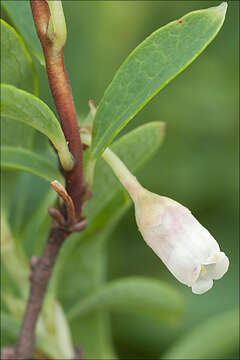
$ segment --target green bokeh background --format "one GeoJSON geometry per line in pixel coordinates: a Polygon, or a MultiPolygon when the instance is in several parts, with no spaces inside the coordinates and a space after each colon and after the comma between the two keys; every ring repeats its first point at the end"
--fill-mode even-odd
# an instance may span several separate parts
{"type": "MultiPolygon", "coordinates": [[[[198,219],[215,237],[230,260],[230,269],[221,281],[217,281],[211,291],[201,296],[193,295],[190,289],[178,283],[152,251],[147,247],[136,228],[133,209],[129,210],[115,230],[109,242],[109,256],[108,275],[109,279],[131,275],[145,275],[167,280],[184,294],[186,303],[186,310],[183,318],[177,327],[167,329],[146,320],[131,316],[115,315],[113,319],[114,340],[121,358],[151,358],[160,354],[187,329],[206,319],[210,316],[238,306],[239,296],[238,279],[238,170],[239,66],[239,1],[230,1],[225,24],[215,40],[199,58],[186,70],[157,95],[133,120],[120,135],[148,121],[165,121],[167,125],[167,132],[165,140],[159,152],[138,175],[141,183],[151,191],[174,199],[188,207],[198,219]]],[[[127,55],[149,34],[163,25],[193,10],[218,5],[219,1],[63,1],[68,29],[68,38],[65,51],[66,66],[79,115],[84,116],[88,111],[88,99],[94,99],[97,105],[113,75],[127,55]]],[[[48,88],[44,68],[39,66],[40,97],[54,108],[48,88]]]]}

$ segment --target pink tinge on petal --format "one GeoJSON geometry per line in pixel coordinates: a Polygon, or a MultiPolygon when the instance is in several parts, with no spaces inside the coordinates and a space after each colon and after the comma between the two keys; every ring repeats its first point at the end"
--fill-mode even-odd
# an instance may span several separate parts
{"type": "Polygon", "coordinates": [[[193,270],[190,276],[189,282],[190,286],[193,286],[196,282],[199,277],[201,269],[201,265],[200,264],[196,266],[193,270]]]}
{"type": "Polygon", "coordinates": [[[212,288],[213,284],[213,280],[209,279],[204,279],[200,278],[193,284],[192,288],[192,292],[196,294],[202,294],[206,292],[212,288]]]}

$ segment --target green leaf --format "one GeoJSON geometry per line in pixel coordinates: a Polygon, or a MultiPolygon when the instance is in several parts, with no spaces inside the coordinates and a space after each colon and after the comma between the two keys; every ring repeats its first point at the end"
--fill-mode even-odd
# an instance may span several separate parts
{"type": "Polygon", "coordinates": [[[94,123],[93,134],[92,157],[99,156],[117,134],[140,110],[147,102],[175,77],[185,69],[206,47],[215,37],[223,24],[227,7],[227,3],[222,3],[220,6],[202,10],[195,11],[188,14],[179,20],[174,21],[154,32],[137,47],[127,58],[114,77],[98,107],[94,123]]]}
{"type": "Polygon", "coordinates": [[[38,155],[29,150],[7,146],[1,146],[1,168],[11,170],[16,170],[25,171],[36,175],[48,181],[52,181],[56,179],[57,180],[62,181],[62,178],[58,169],[56,165],[51,162],[43,157],[38,155]]]}
{"type": "Polygon", "coordinates": [[[116,280],[109,283],[72,307],[67,316],[70,320],[76,317],[83,316],[95,311],[100,310],[111,311],[123,313],[132,313],[150,318],[156,321],[165,322],[175,322],[183,310],[183,300],[179,293],[175,289],[170,286],[155,279],[140,277],[132,277],[128,278],[116,280]]]}
{"type": "Polygon", "coordinates": [[[238,310],[231,310],[214,316],[203,323],[200,324],[190,331],[187,335],[183,335],[167,352],[161,359],[228,359],[228,356],[238,351],[239,341],[239,317],[238,310]]]}
{"type": "Polygon", "coordinates": [[[1,3],[10,18],[15,25],[17,29],[21,34],[24,40],[29,48],[43,66],[45,64],[44,60],[43,53],[39,40],[37,36],[30,6],[30,1],[21,1],[17,0],[13,1],[6,0],[2,0],[1,3]]]}
{"type": "Polygon", "coordinates": [[[68,146],[60,125],[54,114],[46,104],[38,98],[30,94],[11,85],[1,84],[1,116],[20,121],[30,126],[39,131],[48,137],[58,152],[60,160],[64,169],[71,169],[73,165],[73,160],[68,148],[68,146]]]}
{"type": "Polygon", "coordinates": [[[36,94],[38,93],[37,86],[37,82],[36,73],[33,65],[32,60],[21,38],[14,29],[4,21],[0,19],[1,45],[1,82],[15,86],[36,94]]]}

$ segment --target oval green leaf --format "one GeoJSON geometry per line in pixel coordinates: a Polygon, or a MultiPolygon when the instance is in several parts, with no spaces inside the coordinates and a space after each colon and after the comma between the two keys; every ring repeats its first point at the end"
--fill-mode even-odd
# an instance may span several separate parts
{"type": "Polygon", "coordinates": [[[37,36],[30,6],[30,1],[8,0],[1,0],[1,4],[6,11],[9,17],[19,32],[22,36],[28,47],[43,66],[45,63],[43,53],[39,40],[37,36]]]}
{"type": "Polygon", "coordinates": [[[53,144],[57,151],[63,168],[67,170],[71,170],[73,166],[73,159],[71,154],[69,151],[67,143],[60,125],[54,114],[46,104],[38,98],[30,94],[11,85],[1,84],[1,115],[4,117],[20,121],[32,127],[47,136],[53,144]]]}
{"type": "Polygon", "coordinates": [[[220,6],[192,12],[186,15],[179,20],[174,21],[154,32],[136,48],[124,62],[114,77],[98,107],[94,122],[93,135],[92,156],[95,157],[99,156],[117,134],[140,110],[147,102],[175,77],[185,69],[207,46],[215,37],[223,24],[227,7],[227,3],[222,3],[220,6]]]}
{"type": "Polygon", "coordinates": [[[230,310],[212,317],[203,323],[200,324],[193,329],[187,334],[182,336],[167,352],[161,359],[225,359],[230,359],[232,355],[238,351],[239,341],[239,315],[238,310],[230,310]]]}
{"type": "Polygon", "coordinates": [[[183,309],[183,300],[181,295],[175,289],[170,286],[155,279],[140,277],[130,277],[113,281],[109,283],[71,308],[71,309],[67,315],[70,320],[79,316],[81,316],[100,310],[119,312],[130,313],[146,316],[156,321],[165,322],[174,322],[177,320],[183,309]]]}
{"type": "Polygon", "coordinates": [[[56,179],[57,180],[62,181],[61,175],[56,165],[39,155],[32,152],[32,151],[20,148],[17,148],[9,146],[1,146],[1,168],[11,170],[16,170],[28,172],[36,175],[48,181],[52,181],[56,179]]]}

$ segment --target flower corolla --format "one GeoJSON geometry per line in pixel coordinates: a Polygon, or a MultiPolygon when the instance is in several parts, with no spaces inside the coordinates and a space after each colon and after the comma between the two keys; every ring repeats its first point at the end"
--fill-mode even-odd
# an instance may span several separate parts
{"type": "Polygon", "coordinates": [[[229,261],[225,253],[220,251],[219,245],[212,235],[200,224],[187,208],[175,201],[163,196],[156,195],[141,187],[135,194],[134,199],[136,214],[136,220],[139,229],[143,237],[146,242],[160,258],[172,274],[182,283],[192,288],[193,293],[201,295],[213,287],[213,280],[218,280],[228,271],[229,261]]]}
{"type": "Polygon", "coordinates": [[[212,235],[197,221],[188,208],[169,198],[155,194],[142,187],[136,178],[131,173],[122,161],[108,148],[102,155],[111,167],[117,177],[128,192],[132,199],[135,205],[135,212],[137,225],[145,241],[159,257],[174,276],[182,283],[192,288],[193,293],[198,294],[204,293],[212,288],[213,284],[213,280],[218,280],[228,271],[229,261],[225,253],[220,251],[220,247],[212,235]]]}

